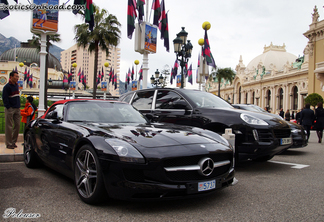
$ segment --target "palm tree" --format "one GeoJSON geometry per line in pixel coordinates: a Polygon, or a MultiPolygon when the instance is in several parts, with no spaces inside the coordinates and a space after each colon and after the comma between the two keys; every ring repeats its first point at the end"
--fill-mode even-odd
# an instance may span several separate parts
{"type": "Polygon", "coordinates": [[[75,26],[75,30],[76,34],[75,39],[79,47],[81,46],[85,48],[88,47],[89,52],[95,52],[94,65],[93,91],[93,97],[95,100],[96,96],[97,84],[96,82],[97,78],[97,74],[98,56],[99,46],[103,51],[104,49],[108,55],[109,53],[109,46],[117,46],[120,40],[120,34],[121,32],[119,28],[121,25],[117,19],[117,17],[108,13],[104,8],[100,11],[99,7],[95,6],[94,15],[94,25],[93,32],[89,31],[89,25],[85,23],[81,24],[75,26]]]}
{"type": "Polygon", "coordinates": [[[233,80],[234,79],[236,74],[235,73],[231,68],[219,68],[215,67],[217,68],[212,68],[212,71],[210,75],[209,76],[209,81],[217,80],[218,84],[218,97],[220,97],[220,88],[221,80],[224,79],[226,81],[230,81],[231,85],[233,80]]]}

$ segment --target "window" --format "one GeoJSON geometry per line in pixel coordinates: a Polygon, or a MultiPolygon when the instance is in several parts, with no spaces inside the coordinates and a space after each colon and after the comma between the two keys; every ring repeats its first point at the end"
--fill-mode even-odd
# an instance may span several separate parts
{"type": "Polygon", "coordinates": [[[130,103],[130,101],[133,95],[133,93],[129,93],[131,94],[126,95],[121,101],[128,103],[130,103]]]}
{"type": "MultiPolygon", "coordinates": [[[[175,104],[174,103],[174,102],[179,101],[183,101],[186,103],[184,99],[181,96],[174,92],[167,90],[159,90],[157,94],[156,105],[156,109],[178,109],[177,105],[175,104]]],[[[190,107],[188,103],[187,105],[189,107],[190,107]]]]}
{"type": "Polygon", "coordinates": [[[132,105],[139,110],[151,109],[153,100],[154,92],[155,91],[143,91],[145,92],[140,92],[136,93],[134,98],[133,101],[132,105]]]}
{"type": "MultiPolygon", "coordinates": [[[[63,109],[64,105],[62,104],[58,104],[56,105],[51,107],[51,108],[48,113],[50,113],[54,111],[58,112],[57,113],[57,117],[60,119],[64,118],[63,117],[63,109]]],[[[48,118],[47,115],[46,118],[48,118]]]]}

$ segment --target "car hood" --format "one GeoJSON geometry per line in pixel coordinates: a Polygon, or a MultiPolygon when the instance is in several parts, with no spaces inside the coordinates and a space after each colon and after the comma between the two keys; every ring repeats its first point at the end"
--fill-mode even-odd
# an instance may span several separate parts
{"type": "Polygon", "coordinates": [[[156,148],[154,147],[173,146],[191,144],[205,144],[218,142],[223,144],[228,145],[227,141],[223,138],[217,134],[210,131],[200,129],[191,127],[183,126],[161,124],[143,125],[131,125],[115,124],[93,123],[88,123],[79,125],[85,128],[94,135],[102,136],[106,138],[118,138],[128,142],[134,145],[134,146],[139,145],[145,147],[149,147],[156,148]]]}

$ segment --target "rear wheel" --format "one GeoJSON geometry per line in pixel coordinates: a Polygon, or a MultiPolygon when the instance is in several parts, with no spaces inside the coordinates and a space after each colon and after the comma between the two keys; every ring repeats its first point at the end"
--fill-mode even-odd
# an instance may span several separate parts
{"type": "Polygon", "coordinates": [[[96,204],[102,202],[107,195],[104,185],[102,173],[98,158],[92,146],[88,145],[84,145],[77,153],[74,163],[75,186],[80,197],[83,201],[89,204],[96,204]]]}
{"type": "Polygon", "coordinates": [[[24,159],[25,165],[29,168],[34,168],[39,166],[39,162],[37,156],[37,155],[34,149],[34,141],[32,135],[33,134],[29,131],[28,131],[25,136],[24,139],[24,159]]]}

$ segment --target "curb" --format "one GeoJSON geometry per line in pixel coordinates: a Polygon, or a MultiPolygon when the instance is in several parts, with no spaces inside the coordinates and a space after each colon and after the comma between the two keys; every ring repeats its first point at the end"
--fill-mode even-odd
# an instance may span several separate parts
{"type": "Polygon", "coordinates": [[[23,134],[19,134],[17,143],[18,147],[19,148],[17,148],[10,150],[7,149],[5,143],[5,134],[0,134],[0,163],[3,162],[19,162],[24,161],[23,148],[20,144],[23,143],[23,134]]]}
{"type": "Polygon", "coordinates": [[[0,162],[19,162],[24,161],[24,155],[22,154],[0,154],[0,162]]]}

